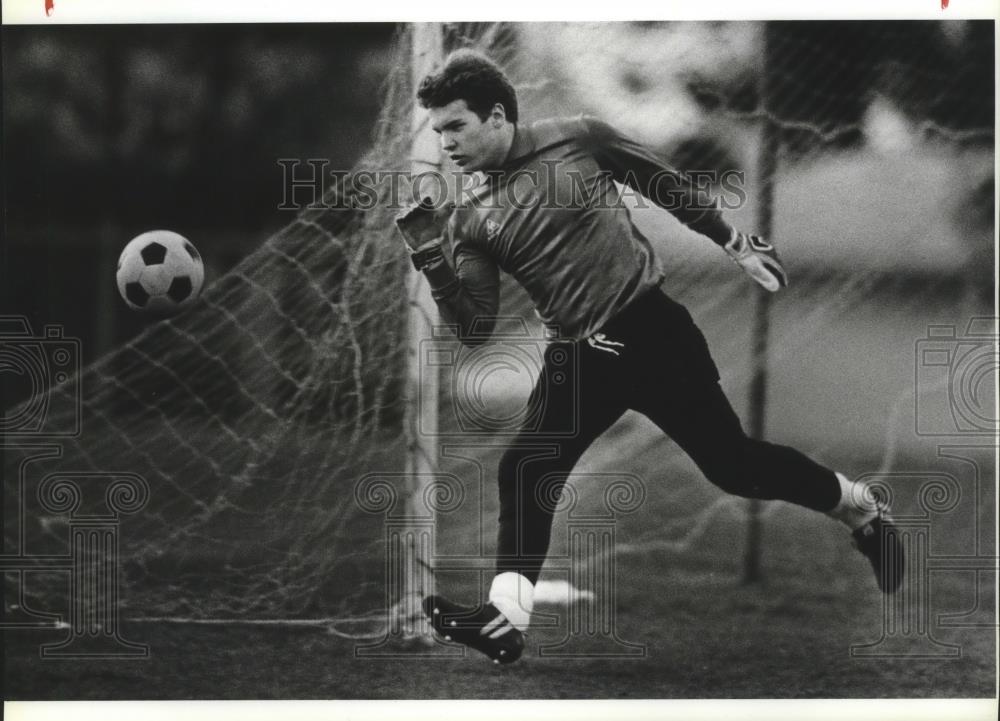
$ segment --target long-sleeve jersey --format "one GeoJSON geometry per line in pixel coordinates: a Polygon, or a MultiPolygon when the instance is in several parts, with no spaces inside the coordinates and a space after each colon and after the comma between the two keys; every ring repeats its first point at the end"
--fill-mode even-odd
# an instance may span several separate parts
{"type": "Polygon", "coordinates": [[[499,271],[506,271],[527,291],[542,321],[562,337],[578,339],[591,335],[639,297],[661,283],[665,273],[650,244],[634,223],[613,181],[627,185],[675,215],[682,222],[721,245],[729,240],[730,229],[714,206],[706,206],[686,176],[664,165],[656,155],[596,118],[582,117],[547,120],[516,127],[512,146],[502,167],[486,175],[486,181],[461,198],[444,232],[451,241],[454,262],[426,270],[433,296],[446,321],[457,325],[460,338],[469,343],[482,342],[491,332],[499,307],[499,271]]]}

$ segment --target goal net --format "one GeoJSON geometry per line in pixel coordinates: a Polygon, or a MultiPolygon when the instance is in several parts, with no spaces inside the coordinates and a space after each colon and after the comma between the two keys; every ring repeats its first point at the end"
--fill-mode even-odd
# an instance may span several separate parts
{"type": "MultiPolygon", "coordinates": [[[[952,409],[919,400],[940,386],[914,387],[914,344],[931,324],[952,324],[962,334],[970,318],[991,314],[993,267],[993,32],[991,23],[786,23],[444,24],[445,48],[478,47],[494,57],[514,78],[524,119],[584,112],[600,116],[657,151],[679,169],[738,173],[739,201],[726,215],[736,226],[753,231],[763,211],[757,200],[762,182],[773,182],[773,238],[789,269],[791,285],[771,306],[767,435],[853,475],[931,452],[914,430],[915,413],[932,413],[931,423],[954,423],[952,409]],[[777,135],[773,178],[761,177],[765,126],[777,135]]],[[[406,493],[406,483],[363,485],[372,472],[399,478],[405,467],[406,364],[407,262],[393,229],[388,187],[378,187],[380,203],[365,212],[346,208],[350,187],[331,188],[322,207],[307,209],[210,287],[192,312],[154,326],[45,396],[45,436],[5,438],[5,554],[66,554],[71,517],[40,497],[52,474],[84,474],[80,486],[127,472],[141,475],[150,490],[142,510],[120,517],[121,609],[126,616],[198,619],[329,619],[342,633],[376,633],[386,610],[386,549],[380,493],[406,493]]],[[[578,470],[628,472],[643,480],[649,507],[622,523],[620,553],[685,554],[713,528],[713,540],[698,551],[725,553],[722,544],[741,541],[744,503],[707,484],[685,457],[644,418],[629,413],[588,451],[578,470]]],[[[719,250],[658,209],[636,208],[633,215],[664,259],[666,292],[686,305],[706,335],[734,407],[744,416],[752,374],[754,286],[719,250]]],[[[459,480],[465,508],[440,518],[440,545],[476,539],[492,550],[496,504],[492,476],[502,443],[484,443],[440,464],[459,480]]],[[[409,34],[404,27],[397,36],[381,115],[359,169],[405,171],[410,163],[412,105],[409,34]]],[[[524,400],[533,378],[502,364],[470,391],[463,378],[441,381],[441,424],[458,424],[455,407],[469,399],[511,408],[524,400]]],[[[49,613],[66,612],[66,574],[8,570],[6,600],[49,613]]],[[[525,294],[505,278],[501,312],[522,318],[531,333],[540,332],[525,294]]],[[[997,416],[991,397],[966,396],[975,418],[997,416]]],[[[79,518],[107,500],[100,490],[74,508],[79,518]]],[[[581,482],[577,494],[600,493],[581,482]]]]}

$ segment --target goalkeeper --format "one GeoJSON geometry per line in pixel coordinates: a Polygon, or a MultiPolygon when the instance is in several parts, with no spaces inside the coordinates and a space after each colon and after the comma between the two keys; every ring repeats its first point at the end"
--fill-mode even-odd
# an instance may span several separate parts
{"type": "Polygon", "coordinates": [[[527,290],[542,320],[561,335],[549,343],[531,402],[545,401],[538,419],[515,439],[498,464],[500,506],[496,572],[486,604],[468,609],[439,596],[427,597],[423,605],[436,631],[506,664],[520,657],[533,605],[533,591],[547,552],[557,493],[585,449],[629,408],[647,415],[690,456],[709,481],[731,494],[751,498],[784,500],[827,514],[845,524],[874,569],[879,587],[888,594],[898,589],[903,571],[903,553],[885,507],[866,489],[791,448],[749,438],[720,387],[718,372],[703,336],[686,309],[660,291],[664,273],[647,238],[633,224],[613,181],[628,185],[719,246],[755,280],[771,292],[786,285],[786,276],[775,250],[765,240],[730,228],[714,205],[698,204],[696,190],[685,176],[665,166],[658,157],[598,119],[583,117],[519,124],[516,91],[493,61],[472,50],[453,52],[440,72],[424,77],[417,93],[446,154],[464,171],[480,171],[482,182],[454,207],[424,202],[396,218],[415,266],[425,274],[444,320],[455,325],[462,341],[473,346],[488,337],[499,308],[499,271],[508,273],[527,290]],[[553,353],[559,349],[576,354],[575,382],[553,383],[553,353]],[[573,435],[563,433],[569,418],[575,419],[573,435]]]}

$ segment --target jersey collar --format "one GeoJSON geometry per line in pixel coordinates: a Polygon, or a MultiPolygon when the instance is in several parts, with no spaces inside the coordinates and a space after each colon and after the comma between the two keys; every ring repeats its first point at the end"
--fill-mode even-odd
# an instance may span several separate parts
{"type": "Polygon", "coordinates": [[[529,127],[518,124],[515,124],[515,128],[514,135],[511,147],[504,161],[499,168],[501,170],[507,170],[520,164],[523,159],[535,151],[535,142],[529,127]]]}
{"type": "Polygon", "coordinates": [[[523,164],[524,160],[536,151],[536,142],[533,134],[528,126],[516,124],[511,146],[505,159],[497,168],[489,171],[482,171],[483,182],[473,193],[478,197],[484,197],[492,190],[506,182],[509,172],[523,164]]]}

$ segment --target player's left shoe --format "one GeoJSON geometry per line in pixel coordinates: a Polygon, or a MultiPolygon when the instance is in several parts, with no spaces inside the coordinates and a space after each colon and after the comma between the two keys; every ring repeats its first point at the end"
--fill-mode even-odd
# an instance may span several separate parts
{"type": "Polygon", "coordinates": [[[879,589],[888,594],[894,593],[901,585],[905,569],[904,553],[898,530],[886,512],[881,509],[876,517],[851,533],[857,549],[869,560],[875,573],[879,589]]]}
{"type": "Polygon", "coordinates": [[[423,609],[436,633],[450,641],[455,641],[481,652],[498,664],[512,663],[522,656],[524,645],[524,636],[491,602],[479,607],[469,607],[456,604],[441,596],[433,595],[423,599],[423,609]]]}

